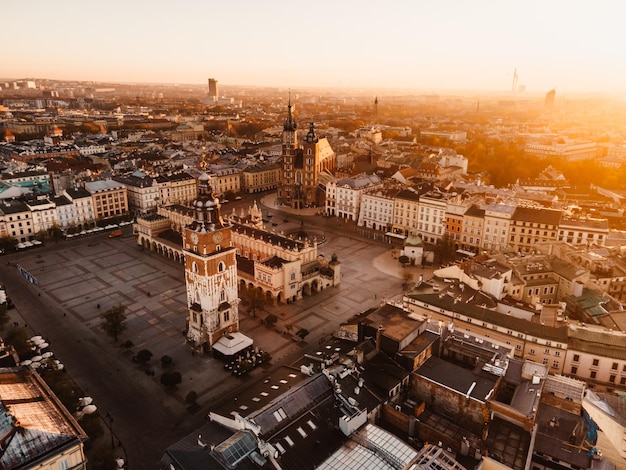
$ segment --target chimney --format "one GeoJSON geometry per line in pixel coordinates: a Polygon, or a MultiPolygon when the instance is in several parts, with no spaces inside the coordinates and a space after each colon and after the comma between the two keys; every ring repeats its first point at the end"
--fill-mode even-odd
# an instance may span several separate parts
{"type": "Polygon", "coordinates": [[[382,335],[383,327],[382,325],[379,325],[376,335],[376,351],[379,352],[381,348],[381,339],[382,335]]]}

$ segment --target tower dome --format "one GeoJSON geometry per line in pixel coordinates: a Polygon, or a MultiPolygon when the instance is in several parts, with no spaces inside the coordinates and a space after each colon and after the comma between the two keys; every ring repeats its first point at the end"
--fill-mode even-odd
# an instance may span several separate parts
{"type": "Polygon", "coordinates": [[[190,227],[193,230],[213,231],[217,228],[221,228],[225,226],[221,217],[219,199],[213,195],[210,183],[210,178],[208,174],[202,173],[198,178],[198,196],[191,206],[194,208],[194,221],[190,227]]]}

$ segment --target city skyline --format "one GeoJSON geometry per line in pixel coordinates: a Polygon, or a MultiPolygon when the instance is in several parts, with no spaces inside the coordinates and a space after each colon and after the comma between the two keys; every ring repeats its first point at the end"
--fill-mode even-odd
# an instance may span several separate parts
{"type": "Polygon", "coordinates": [[[124,2],[113,0],[103,7],[72,0],[53,2],[34,1],[9,3],[2,8],[6,20],[1,34],[5,44],[2,78],[39,78],[94,81],[201,84],[213,76],[223,85],[256,85],[260,86],[412,89],[433,92],[451,90],[512,91],[514,75],[528,93],[544,93],[554,88],[560,92],[626,93],[626,54],[620,47],[618,15],[611,15],[612,5],[606,1],[594,2],[594,9],[558,2],[463,2],[452,0],[434,3],[387,2],[332,2],[324,0],[309,4],[273,0],[265,2],[240,1],[223,4],[187,0],[175,3],[168,0],[124,2]]]}

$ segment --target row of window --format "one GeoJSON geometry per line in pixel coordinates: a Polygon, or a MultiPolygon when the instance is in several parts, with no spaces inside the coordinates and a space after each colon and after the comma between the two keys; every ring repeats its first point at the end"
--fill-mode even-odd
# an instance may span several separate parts
{"type": "MultiPolygon", "coordinates": [[[[616,383],[616,378],[617,378],[615,374],[610,374],[609,378],[609,382],[612,383],[616,383]]],[[[572,366],[570,372],[573,375],[577,375],[578,370],[578,366],[572,366]]],[[[597,371],[590,371],[589,378],[594,379],[598,378],[597,377],[597,371]]],[[[626,385],[626,377],[620,377],[619,385],[626,385]]]]}

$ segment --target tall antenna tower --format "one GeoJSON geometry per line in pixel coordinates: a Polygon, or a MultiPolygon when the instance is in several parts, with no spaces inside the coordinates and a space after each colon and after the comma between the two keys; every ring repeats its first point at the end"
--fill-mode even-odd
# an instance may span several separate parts
{"type": "Polygon", "coordinates": [[[378,119],[378,99],[376,95],[374,102],[373,112],[374,122],[377,123],[378,119]]]}
{"type": "Polygon", "coordinates": [[[512,91],[514,94],[517,90],[518,84],[518,78],[517,69],[515,67],[513,78],[512,87],[512,91]]]}

